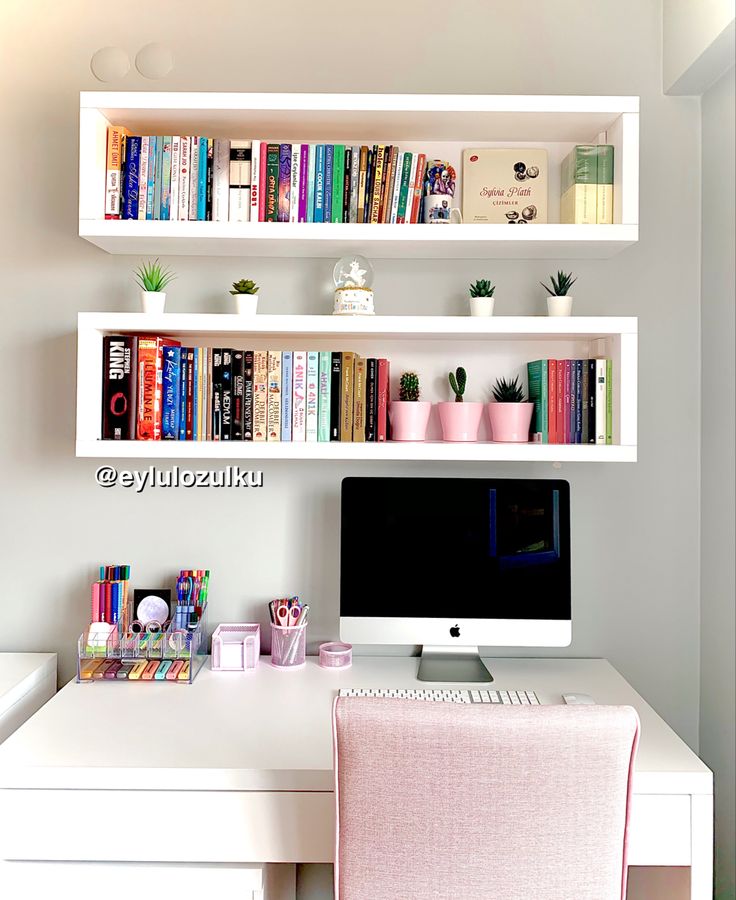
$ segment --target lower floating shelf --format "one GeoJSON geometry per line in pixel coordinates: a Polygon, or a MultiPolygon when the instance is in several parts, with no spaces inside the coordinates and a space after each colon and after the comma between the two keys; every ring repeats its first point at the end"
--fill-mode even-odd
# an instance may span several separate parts
{"type": "Polygon", "coordinates": [[[81,457],[116,459],[180,460],[193,459],[218,459],[268,461],[277,460],[328,460],[361,461],[366,460],[453,461],[590,462],[637,462],[637,447],[633,445],[611,445],[517,444],[482,442],[454,443],[440,441],[367,443],[329,442],[276,442],[272,443],[193,441],[91,441],[81,440],[76,442],[76,456],[81,457]]]}

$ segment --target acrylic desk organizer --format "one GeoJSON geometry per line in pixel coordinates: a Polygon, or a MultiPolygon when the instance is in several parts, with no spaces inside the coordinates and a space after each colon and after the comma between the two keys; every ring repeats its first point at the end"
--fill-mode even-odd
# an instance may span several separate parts
{"type": "Polygon", "coordinates": [[[88,682],[98,680],[121,681],[142,681],[175,682],[179,684],[191,684],[204,663],[207,655],[206,624],[206,611],[195,625],[187,629],[178,628],[173,621],[161,632],[140,632],[125,631],[117,626],[111,627],[107,633],[102,633],[92,625],[82,633],[78,641],[78,653],[77,682],[88,682]]]}
{"type": "Polygon", "coordinates": [[[256,624],[221,624],[214,631],[212,637],[212,661],[211,666],[214,671],[243,671],[254,670],[257,665],[260,653],[260,626],[256,624]]]}

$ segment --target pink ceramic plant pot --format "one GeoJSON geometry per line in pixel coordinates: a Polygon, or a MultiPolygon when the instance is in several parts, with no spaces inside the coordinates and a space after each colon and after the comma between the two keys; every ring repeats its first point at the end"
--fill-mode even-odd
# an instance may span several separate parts
{"type": "Polygon", "coordinates": [[[451,401],[437,403],[443,435],[443,440],[450,442],[461,442],[476,441],[484,404],[477,402],[457,402],[451,401]]]}
{"type": "Polygon", "coordinates": [[[535,404],[531,402],[517,403],[509,403],[489,402],[487,406],[491,429],[491,441],[496,442],[512,442],[525,443],[529,442],[529,435],[531,420],[535,404]]]}
{"type": "Polygon", "coordinates": [[[431,410],[431,403],[427,401],[391,401],[389,405],[389,417],[391,425],[391,441],[424,441],[426,437],[426,432],[431,410]]]}

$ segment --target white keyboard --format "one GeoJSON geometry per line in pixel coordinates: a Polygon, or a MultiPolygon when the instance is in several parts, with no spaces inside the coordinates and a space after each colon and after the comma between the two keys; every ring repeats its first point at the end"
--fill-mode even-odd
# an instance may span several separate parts
{"type": "Polygon", "coordinates": [[[425,701],[433,701],[468,704],[477,703],[511,705],[539,705],[539,701],[534,691],[516,691],[477,689],[387,689],[383,688],[367,689],[349,688],[339,690],[339,697],[364,697],[405,699],[425,701]]]}

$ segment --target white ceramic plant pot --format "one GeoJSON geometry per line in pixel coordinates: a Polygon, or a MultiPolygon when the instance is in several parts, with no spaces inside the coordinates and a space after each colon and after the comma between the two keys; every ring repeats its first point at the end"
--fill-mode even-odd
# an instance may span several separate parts
{"type": "Polygon", "coordinates": [[[151,314],[159,314],[164,313],[166,296],[166,292],[148,291],[142,290],[141,295],[142,309],[144,313],[151,314]]]}
{"type": "Polygon", "coordinates": [[[566,294],[566,296],[547,296],[547,302],[548,316],[571,316],[573,297],[566,294]]]}
{"type": "Polygon", "coordinates": [[[493,315],[495,297],[473,297],[469,297],[470,315],[476,317],[488,317],[493,315]]]}
{"type": "Polygon", "coordinates": [[[236,312],[240,315],[248,315],[252,316],[257,314],[258,298],[258,293],[252,294],[238,293],[234,295],[236,306],[236,312]]]}

